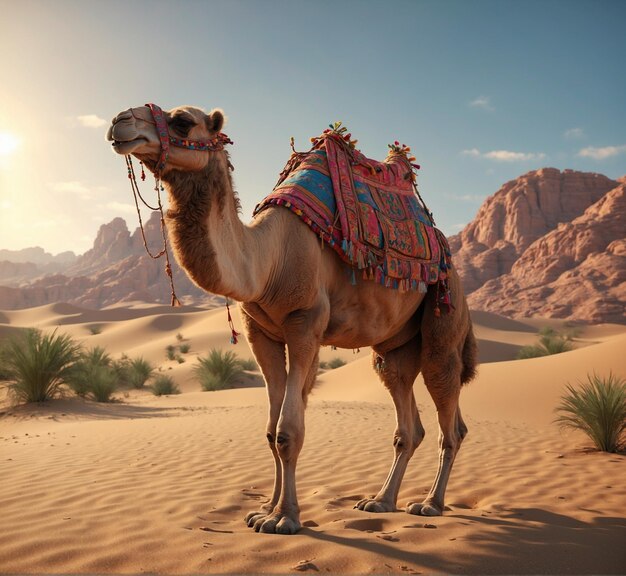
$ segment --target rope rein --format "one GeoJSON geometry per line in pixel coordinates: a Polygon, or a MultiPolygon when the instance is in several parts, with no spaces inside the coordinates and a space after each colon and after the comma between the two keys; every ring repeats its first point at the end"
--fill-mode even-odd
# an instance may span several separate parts
{"type": "MultiPolygon", "coordinates": [[[[155,260],[165,256],[165,271],[169,279],[171,291],[171,306],[176,307],[182,306],[175,292],[172,270],[170,262],[167,244],[167,236],[164,216],[160,192],[162,188],[159,179],[155,178],[155,189],[157,193],[157,207],[154,207],[147,203],[141,194],[137,182],[131,155],[125,155],[128,172],[128,177],[130,181],[139,222],[140,229],[145,250],[150,257],[155,260]],[[138,198],[149,210],[160,212],[160,223],[162,240],[163,240],[162,249],[155,255],[149,250],[138,198]]],[[[145,175],[142,163],[142,180],[145,180],[145,175]]]]}
{"type": "MultiPolygon", "coordinates": [[[[191,150],[215,152],[224,150],[224,146],[233,143],[226,135],[220,132],[211,139],[204,141],[198,141],[176,138],[170,135],[165,116],[161,108],[154,104],[146,104],[150,111],[154,121],[149,123],[155,125],[160,143],[160,155],[154,172],[155,180],[155,190],[157,194],[157,205],[153,206],[147,202],[140,192],[131,155],[125,155],[128,177],[130,181],[144,247],[148,255],[155,260],[165,256],[165,271],[169,279],[171,291],[171,305],[178,308],[182,305],[175,292],[172,269],[168,250],[166,226],[161,197],[162,188],[161,175],[165,167],[169,155],[170,145],[191,150]],[[158,211],[160,215],[160,224],[162,240],[162,248],[157,254],[153,254],[149,248],[143,223],[139,201],[150,210],[154,212],[158,211]]],[[[237,344],[240,335],[235,329],[229,306],[229,300],[226,298],[227,318],[229,327],[231,331],[231,344],[237,344]]],[[[144,164],[140,161],[141,169],[141,181],[145,180],[144,164]]],[[[144,118],[138,118],[131,108],[131,114],[135,119],[148,121],[144,118]]],[[[232,165],[228,160],[229,169],[234,169],[232,165]]]]}

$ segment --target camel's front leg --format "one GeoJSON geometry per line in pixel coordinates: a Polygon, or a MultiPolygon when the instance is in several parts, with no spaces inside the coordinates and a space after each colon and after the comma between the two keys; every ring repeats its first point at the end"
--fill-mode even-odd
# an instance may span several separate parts
{"type": "Polygon", "coordinates": [[[266,517],[258,519],[254,525],[254,530],[269,533],[294,534],[301,528],[296,487],[296,465],[304,441],[305,427],[304,416],[307,396],[313,385],[317,373],[318,363],[319,339],[315,337],[315,330],[311,330],[311,324],[298,317],[294,318],[287,331],[287,344],[289,359],[289,370],[284,398],[280,412],[275,441],[275,447],[279,457],[282,469],[282,482],[279,499],[272,513],[266,517]]]}
{"type": "Polygon", "coordinates": [[[247,338],[265,379],[269,403],[269,410],[266,435],[274,460],[275,471],[273,492],[270,501],[258,510],[251,511],[246,516],[245,520],[250,527],[254,526],[256,522],[265,518],[271,514],[279,500],[282,487],[282,467],[276,446],[276,432],[285,393],[287,375],[286,368],[285,345],[269,338],[252,319],[242,310],[242,317],[246,330],[247,338]]]}

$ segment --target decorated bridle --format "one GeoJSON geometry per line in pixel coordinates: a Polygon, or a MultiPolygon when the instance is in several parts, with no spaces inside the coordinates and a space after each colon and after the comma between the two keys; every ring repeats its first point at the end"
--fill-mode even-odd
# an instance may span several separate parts
{"type": "MultiPolygon", "coordinates": [[[[205,141],[182,139],[171,136],[163,111],[160,107],[152,103],[145,104],[150,110],[160,141],[160,155],[154,171],[155,181],[155,190],[157,194],[157,206],[153,207],[145,201],[138,187],[131,155],[125,156],[129,178],[134,198],[144,246],[147,253],[153,260],[165,256],[166,261],[165,270],[170,282],[172,306],[182,306],[175,293],[172,272],[167,245],[167,234],[161,199],[162,186],[161,177],[169,156],[170,145],[196,151],[207,151],[212,152],[223,151],[226,144],[234,144],[228,136],[220,132],[210,139],[205,141]],[[150,210],[160,212],[161,229],[163,241],[163,246],[159,253],[153,254],[148,247],[141,215],[138,198],[150,210]]],[[[231,331],[231,342],[236,345],[238,334],[235,330],[227,300],[228,321],[231,331]]],[[[145,181],[146,175],[141,160],[141,180],[145,181]]],[[[232,165],[228,160],[229,169],[234,169],[232,165]]],[[[131,107],[131,114],[136,118],[131,107]]]]}
{"type": "Polygon", "coordinates": [[[165,116],[161,108],[155,104],[151,103],[145,104],[150,110],[155,123],[160,142],[161,148],[159,160],[156,167],[156,174],[158,178],[164,169],[169,155],[170,145],[196,151],[223,151],[226,144],[234,144],[228,136],[220,132],[211,139],[204,141],[184,139],[177,138],[170,135],[165,116]]]}

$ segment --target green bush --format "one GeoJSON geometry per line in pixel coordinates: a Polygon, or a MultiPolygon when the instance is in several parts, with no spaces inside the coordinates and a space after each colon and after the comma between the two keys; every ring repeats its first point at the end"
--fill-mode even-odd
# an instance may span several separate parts
{"type": "Polygon", "coordinates": [[[198,363],[193,370],[194,375],[199,381],[203,390],[208,391],[220,390],[232,387],[235,382],[243,373],[241,362],[234,353],[230,351],[224,352],[218,349],[213,349],[206,358],[198,357],[198,363]]]}
{"type": "Polygon", "coordinates": [[[258,365],[254,359],[250,358],[248,359],[240,359],[239,362],[243,370],[250,371],[257,371],[258,369],[258,365]]]}
{"type": "Polygon", "coordinates": [[[65,379],[65,381],[76,394],[83,397],[87,395],[90,391],[90,384],[92,380],[95,369],[101,367],[111,369],[112,363],[111,357],[104,348],[97,346],[81,353],[78,359],[72,367],[65,379]]]}
{"type": "Polygon", "coordinates": [[[152,377],[155,369],[149,362],[140,357],[128,361],[125,370],[125,374],[126,382],[132,387],[136,389],[140,389],[144,387],[145,383],[152,377]]]}
{"type": "Polygon", "coordinates": [[[168,345],[166,348],[166,356],[168,360],[173,360],[175,359],[176,347],[173,345],[168,345]]]}
{"type": "Polygon", "coordinates": [[[8,338],[0,341],[0,381],[7,380],[11,379],[11,372],[8,367],[7,358],[8,351],[7,353],[8,338]]]}
{"type": "Polygon", "coordinates": [[[150,387],[154,395],[158,396],[167,395],[180,394],[180,390],[178,386],[173,381],[172,377],[165,375],[158,375],[154,380],[153,384],[150,387]]]}
{"type": "Polygon", "coordinates": [[[114,360],[112,363],[112,367],[117,376],[117,379],[120,386],[125,387],[130,387],[130,363],[131,361],[127,354],[122,354],[119,360],[114,360]]]}
{"type": "Polygon", "coordinates": [[[179,349],[182,354],[187,354],[190,350],[190,344],[188,343],[184,343],[179,346],[179,349]]]}
{"type": "Polygon", "coordinates": [[[73,339],[66,335],[57,335],[56,331],[49,336],[36,329],[28,329],[23,333],[8,339],[5,345],[4,362],[4,369],[10,380],[9,389],[11,393],[18,402],[42,402],[52,398],[59,392],[59,388],[69,374],[73,365],[79,358],[80,347],[73,339]]]}
{"type": "Polygon", "coordinates": [[[567,388],[567,393],[562,396],[560,405],[555,409],[559,414],[555,421],[562,426],[580,430],[590,438],[598,450],[608,452],[617,452],[622,444],[623,435],[626,428],[626,380],[616,377],[611,372],[607,378],[602,378],[595,375],[587,377],[587,383],[580,383],[577,388],[568,383],[567,388]]]}
{"type": "Polygon", "coordinates": [[[114,370],[109,366],[97,365],[90,365],[87,374],[89,379],[88,384],[88,390],[90,395],[98,402],[112,402],[112,395],[116,390],[118,386],[117,376],[114,370]]]}
{"type": "Polygon", "coordinates": [[[550,328],[545,328],[540,331],[541,337],[538,345],[525,346],[520,349],[517,355],[517,359],[524,359],[540,357],[566,352],[572,350],[573,346],[570,339],[560,335],[550,328]]]}
{"type": "Polygon", "coordinates": [[[347,363],[339,357],[335,357],[328,362],[328,367],[331,369],[335,369],[343,366],[347,363]]]}

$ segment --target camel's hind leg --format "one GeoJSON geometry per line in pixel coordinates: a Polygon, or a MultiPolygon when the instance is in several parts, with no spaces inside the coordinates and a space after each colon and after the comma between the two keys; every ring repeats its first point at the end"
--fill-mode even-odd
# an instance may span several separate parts
{"type": "Polygon", "coordinates": [[[407,505],[406,511],[411,514],[430,516],[442,515],[444,510],[444,498],[447,485],[455,458],[462,442],[467,432],[467,428],[462,418],[459,406],[459,399],[461,384],[461,364],[460,355],[455,351],[443,357],[438,358],[433,362],[432,356],[430,362],[423,367],[423,373],[426,385],[436,405],[440,431],[439,436],[439,466],[435,479],[428,495],[422,503],[411,503],[407,505]]]}
{"type": "Polygon", "coordinates": [[[373,498],[363,499],[357,503],[356,508],[370,512],[384,512],[395,511],[397,499],[403,477],[410,459],[424,437],[424,429],[422,425],[413,392],[413,385],[420,368],[419,335],[401,347],[386,353],[383,361],[377,360],[381,357],[374,351],[373,355],[375,366],[378,370],[381,379],[391,394],[396,411],[397,424],[393,439],[394,459],[388,476],[378,494],[373,498]]]}

